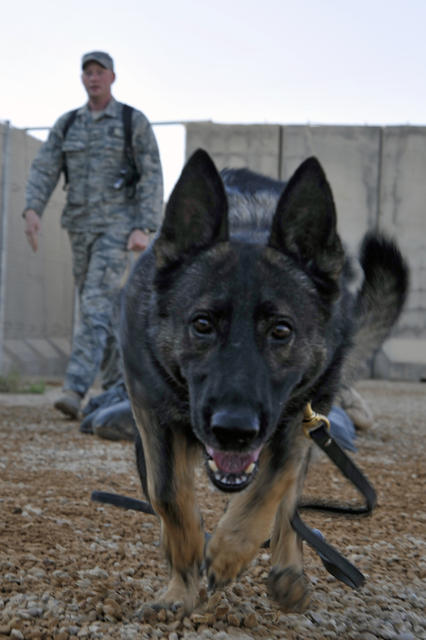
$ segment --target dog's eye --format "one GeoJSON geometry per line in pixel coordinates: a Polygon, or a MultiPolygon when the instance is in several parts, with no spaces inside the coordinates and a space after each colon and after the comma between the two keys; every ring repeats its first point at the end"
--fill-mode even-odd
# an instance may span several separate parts
{"type": "Polygon", "coordinates": [[[214,326],[212,322],[208,316],[204,315],[199,315],[192,319],[192,326],[194,331],[198,334],[203,335],[208,335],[214,332],[214,326]]]}
{"type": "Polygon", "coordinates": [[[274,324],[271,328],[270,334],[273,339],[279,341],[288,341],[292,334],[292,329],[290,325],[283,321],[281,321],[274,324]]]}

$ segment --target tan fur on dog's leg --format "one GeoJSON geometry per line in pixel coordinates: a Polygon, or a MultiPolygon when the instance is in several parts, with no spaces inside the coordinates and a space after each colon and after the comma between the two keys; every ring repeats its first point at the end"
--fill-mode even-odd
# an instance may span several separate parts
{"type": "Polygon", "coordinates": [[[158,469],[155,449],[150,441],[149,435],[142,431],[142,437],[146,454],[147,475],[150,500],[154,509],[161,519],[162,535],[162,545],[170,566],[171,578],[166,592],[161,598],[160,604],[170,608],[182,605],[188,614],[195,606],[198,595],[198,588],[204,550],[204,534],[200,515],[196,502],[194,487],[194,472],[199,454],[197,448],[189,445],[183,437],[174,436],[169,444],[173,454],[173,476],[170,481],[168,501],[164,501],[158,488],[159,480],[156,476],[158,469]]]}
{"type": "Polygon", "coordinates": [[[273,534],[271,538],[271,554],[273,567],[268,578],[268,589],[271,596],[280,606],[283,611],[302,612],[307,608],[310,600],[310,590],[308,581],[303,572],[303,562],[302,543],[293,529],[290,522],[290,516],[293,512],[297,497],[296,491],[293,496],[280,504],[276,517],[273,534]]]}
{"type": "Polygon", "coordinates": [[[270,460],[271,454],[269,450],[265,450],[262,455],[257,476],[251,485],[243,492],[235,496],[220,522],[207,548],[207,562],[210,587],[226,584],[240,574],[257,553],[261,545],[268,536],[280,501],[287,495],[294,496],[295,492],[293,488],[297,484],[302,464],[300,456],[293,456],[286,464],[285,468],[271,475],[270,466],[270,460]]]}

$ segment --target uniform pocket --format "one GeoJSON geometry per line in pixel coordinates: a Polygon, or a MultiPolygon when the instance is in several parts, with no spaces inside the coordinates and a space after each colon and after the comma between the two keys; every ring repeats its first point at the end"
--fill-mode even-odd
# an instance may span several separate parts
{"type": "Polygon", "coordinates": [[[71,205],[83,205],[85,201],[85,187],[87,171],[87,147],[86,142],[78,139],[67,138],[64,142],[62,148],[68,175],[68,187],[67,202],[71,205]]]}
{"type": "Polygon", "coordinates": [[[115,126],[109,127],[107,132],[108,134],[105,139],[105,149],[111,150],[111,152],[123,154],[124,152],[124,132],[122,128],[115,126]]]}

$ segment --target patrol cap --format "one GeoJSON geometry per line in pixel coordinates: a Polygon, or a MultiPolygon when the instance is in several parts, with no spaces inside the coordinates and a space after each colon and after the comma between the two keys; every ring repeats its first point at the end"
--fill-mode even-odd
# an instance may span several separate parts
{"type": "Polygon", "coordinates": [[[101,51],[95,51],[84,54],[82,58],[82,69],[84,69],[85,65],[91,62],[96,62],[105,68],[114,71],[114,65],[113,60],[109,54],[105,52],[101,51]]]}

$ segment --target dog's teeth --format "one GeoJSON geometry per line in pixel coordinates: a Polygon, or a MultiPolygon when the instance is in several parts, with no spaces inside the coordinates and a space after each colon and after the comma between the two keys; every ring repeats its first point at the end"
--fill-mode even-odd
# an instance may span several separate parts
{"type": "Polygon", "coordinates": [[[245,473],[249,475],[253,472],[255,467],[255,463],[253,462],[251,462],[247,467],[245,470],[245,473]]]}
{"type": "Polygon", "coordinates": [[[209,467],[214,473],[218,471],[218,468],[214,460],[212,459],[211,458],[208,462],[209,467]]]}

